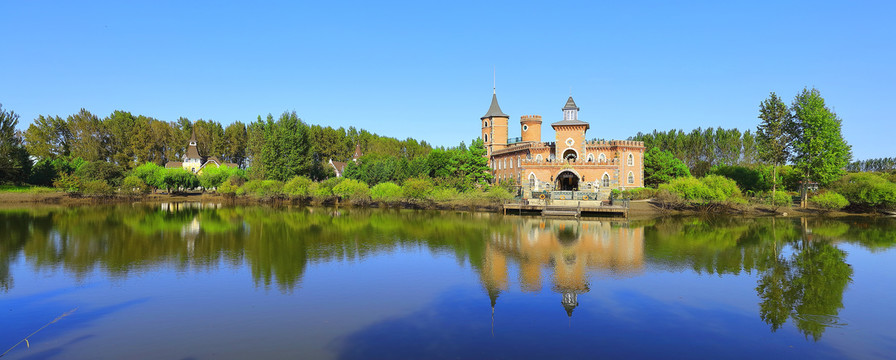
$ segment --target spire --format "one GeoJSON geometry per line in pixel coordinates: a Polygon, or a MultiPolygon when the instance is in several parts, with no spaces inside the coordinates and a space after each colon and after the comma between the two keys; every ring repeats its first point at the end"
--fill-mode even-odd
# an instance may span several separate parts
{"type": "Polygon", "coordinates": [[[575,103],[571,95],[570,95],[565,105],[562,110],[576,110],[576,111],[580,110],[575,103]]]}
{"type": "Polygon", "coordinates": [[[503,113],[498,104],[495,92],[493,95],[490,106],[488,111],[485,115],[480,118],[484,119],[485,118],[498,116],[505,117],[509,117],[509,115],[503,113]]]}

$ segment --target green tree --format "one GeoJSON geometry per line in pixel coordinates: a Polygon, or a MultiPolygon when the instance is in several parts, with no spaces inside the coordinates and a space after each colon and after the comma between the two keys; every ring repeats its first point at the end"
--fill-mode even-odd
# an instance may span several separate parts
{"type": "Polygon", "coordinates": [[[670,151],[662,151],[655,147],[653,147],[644,155],[645,186],[656,187],[660,184],[668,182],[675,178],[691,176],[688,167],[682,161],[674,157],[670,151]]]}
{"type": "Polygon", "coordinates": [[[136,155],[131,142],[139,139],[137,134],[140,129],[137,118],[128,112],[117,110],[103,121],[104,128],[108,134],[107,151],[112,161],[126,168],[131,168],[136,165],[136,155]]]}
{"type": "Polygon", "coordinates": [[[69,116],[67,120],[73,139],[77,139],[72,143],[71,156],[80,157],[87,161],[108,161],[108,156],[107,145],[109,141],[109,136],[103,123],[97,116],[82,108],[79,113],[69,116]]]}
{"type": "Polygon", "coordinates": [[[0,103],[0,183],[7,182],[23,183],[27,180],[30,174],[32,164],[27,151],[22,145],[21,140],[16,134],[15,128],[18,123],[19,115],[12,111],[4,110],[0,103]]]}
{"type": "MultiPolygon", "coordinates": [[[[791,135],[794,139],[793,147],[795,152],[794,160],[796,166],[804,176],[804,184],[815,180],[822,185],[826,185],[840,178],[845,172],[844,168],[848,165],[851,159],[851,148],[841,134],[841,119],[827,107],[818,89],[805,90],[795,97],[792,106],[794,123],[791,135]]],[[[802,206],[806,208],[807,191],[803,191],[803,199],[802,206]]]]}
{"type": "Polygon", "coordinates": [[[772,198],[775,197],[777,185],[777,172],[778,166],[786,163],[789,159],[791,155],[792,133],[793,122],[790,111],[782,99],[772,92],[769,97],[760,104],[760,113],[758,117],[761,121],[757,128],[757,139],[759,155],[762,160],[769,162],[773,164],[773,169],[772,198]]]}
{"type": "Polygon", "coordinates": [[[247,142],[248,141],[246,127],[243,123],[237,121],[227,126],[224,131],[224,153],[223,153],[225,161],[229,161],[235,163],[239,166],[242,166],[246,156],[247,142]]]}
{"type": "Polygon", "coordinates": [[[29,153],[40,158],[53,158],[69,156],[71,152],[71,148],[73,140],[72,134],[66,121],[58,116],[54,117],[40,115],[28,128],[25,132],[25,145],[29,153]]]}
{"type": "Polygon", "coordinates": [[[264,126],[264,144],[262,148],[260,159],[266,168],[265,177],[272,180],[287,181],[295,175],[308,175],[312,168],[311,147],[308,128],[298,117],[295,112],[284,112],[275,123],[270,115],[264,126]]]}

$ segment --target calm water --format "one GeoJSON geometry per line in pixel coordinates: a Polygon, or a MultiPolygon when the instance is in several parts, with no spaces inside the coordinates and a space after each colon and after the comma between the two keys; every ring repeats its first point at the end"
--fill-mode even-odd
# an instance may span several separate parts
{"type": "Polygon", "coordinates": [[[431,358],[895,358],[896,350],[896,219],[669,219],[645,221],[601,220],[571,221],[466,213],[307,208],[226,207],[192,204],[16,210],[0,209],[0,353],[61,315],[69,313],[5,355],[11,359],[84,359],[431,358]]]}

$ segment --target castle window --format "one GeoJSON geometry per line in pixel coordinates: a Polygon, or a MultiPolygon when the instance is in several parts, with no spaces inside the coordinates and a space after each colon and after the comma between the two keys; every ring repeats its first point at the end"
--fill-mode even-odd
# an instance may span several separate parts
{"type": "Polygon", "coordinates": [[[602,176],[601,186],[605,187],[609,187],[610,185],[610,178],[608,174],[606,173],[602,176]]]}
{"type": "Polygon", "coordinates": [[[518,156],[517,163],[517,167],[520,167],[521,163],[521,156],[518,156]]]}
{"type": "Polygon", "coordinates": [[[592,153],[591,155],[590,152],[587,157],[587,161],[589,162],[593,162],[594,161],[594,157],[592,153]]]}
{"type": "Polygon", "coordinates": [[[527,131],[528,129],[528,125],[523,125],[522,128],[523,131],[527,131]]]}
{"type": "Polygon", "coordinates": [[[600,155],[599,153],[598,161],[603,163],[607,161],[606,155],[602,153],[600,155]]]}
{"type": "Polygon", "coordinates": [[[488,134],[483,134],[483,138],[484,142],[488,142],[488,134]]]}
{"type": "Polygon", "coordinates": [[[529,176],[529,186],[532,191],[537,191],[536,184],[537,179],[533,172],[529,176]]]}
{"type": "Polygon", "coordinates": [[[509,169],[510,168],[511,169],[513,169],[513,162],[511,158],[509,169]]]}
{"type": "Polygon", "coordinates": [[[634,164],[634,158],[632,153],[629,153],[628,156],[627,165],[629,166],[633,166],[634,164]]]}
{"type": "Polygon", "coordinates": [[[536,155],[536,161],[543,161],[543,158],[541,154],[537,154],[539,155],[536,155]]]}
{"type": "Polygon", "coordinates": [[[484,127],[488,127],[489,125],[488,121],[486,119],[484,122],[484,127]]]}
{"type": "Polygon", "coordinates": [[[628,174],[628,184],[634,184],[634,176],[633,172],[630,171],[628,174]]]}

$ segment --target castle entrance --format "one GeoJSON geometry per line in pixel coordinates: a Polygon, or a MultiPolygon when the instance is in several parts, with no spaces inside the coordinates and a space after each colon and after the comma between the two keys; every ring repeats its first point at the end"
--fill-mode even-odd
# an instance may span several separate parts
{"type": "Polygon", "coordinates": [[[570,171],[564,171],[557,175],[557,184],[556,188],[561,191],[578,191],[579,177],[574,173],[570,171]]]}

